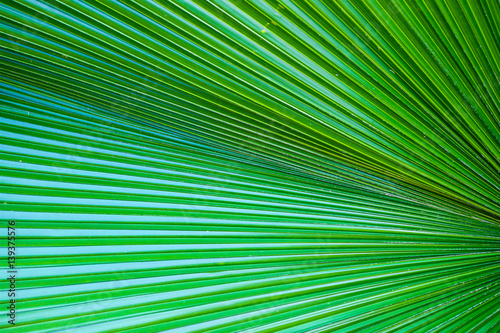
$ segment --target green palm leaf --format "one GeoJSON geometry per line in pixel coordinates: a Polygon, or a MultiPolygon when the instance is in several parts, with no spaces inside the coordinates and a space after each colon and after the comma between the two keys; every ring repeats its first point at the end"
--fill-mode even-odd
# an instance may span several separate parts
{"type": "MultiPolygon", "coordinates": [[[[1,208],[5,228],[15,221],[15,265],[7,266],[9,245],[5,239],[3,276],[16,269],[15,297],[3,291],[3,327],[13,332],[160,332],[392,332],[465,331],[492,332],[500,331],[500,226],[500,112],[499,66],[500,4],[489,0],[418,1],[222,0],[150,0],[2,1],[0,7],[1,208]],[[11,299],[15,300],[15,326],[9,320],[11,299]]],[[[4,291],[9,289],[9,280],[3,279],[4,291]]]]}

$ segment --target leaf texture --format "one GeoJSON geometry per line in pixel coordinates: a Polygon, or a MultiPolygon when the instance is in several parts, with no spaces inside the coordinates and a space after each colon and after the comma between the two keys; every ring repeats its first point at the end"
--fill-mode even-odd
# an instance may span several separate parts
{"type": "Polygon", "coordinates": [[[488,0],[411,1],[345,0],[152,0],[130,1],[106,0],[1,0],[0,5],[1,212],[3,221],[16,222],[16,325],[8,325],[7,293],[2,292],[2,328],[18,332],[500,332],[500,143],[500,54],[500,3],[488,0]]]}

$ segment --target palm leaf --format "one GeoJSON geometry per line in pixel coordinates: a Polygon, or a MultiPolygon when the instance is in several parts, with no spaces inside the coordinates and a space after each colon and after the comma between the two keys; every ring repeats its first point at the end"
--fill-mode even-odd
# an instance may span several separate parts
{"type": "Polygon", "coordinates": [[[77,332],[318,332],[499,331],[500,217],[499,72],[500,4],[487,0],[414,1],[212,0],[177,1],[157,0],[2,1],[0,5],[1,174],[3,222],[15,221],[16,317],[13,327],[4,305],[2,327],[14,332],[48,332],[64,330],[77,332]]]}

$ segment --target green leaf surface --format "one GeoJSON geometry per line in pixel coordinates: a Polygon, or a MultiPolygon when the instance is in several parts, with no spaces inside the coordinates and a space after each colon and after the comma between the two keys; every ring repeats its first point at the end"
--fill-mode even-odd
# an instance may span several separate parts
{"type": "Polygon", "coordinates": [[[6,236],[10,221],[15,221],[15,265],[9,267],[9,239],[4,237],[0,329],[15,332],[500,332],[500,52],[500,3],[489,0],[332,0],[70,0],[0,0],[0,209],[6,236]],[[16,269],[15,297],[8,296],[9,270],[16,269]],[[15,326],[8,322],[11,299],[15,299],[15,326]]]}

